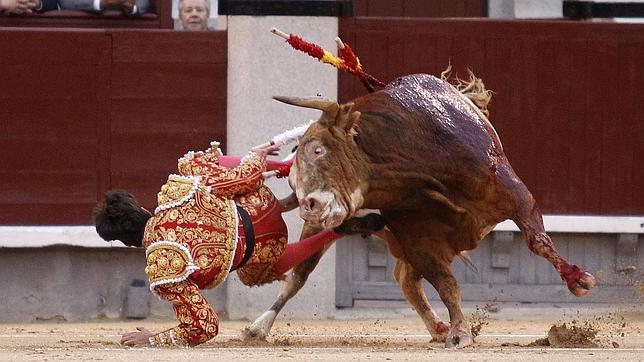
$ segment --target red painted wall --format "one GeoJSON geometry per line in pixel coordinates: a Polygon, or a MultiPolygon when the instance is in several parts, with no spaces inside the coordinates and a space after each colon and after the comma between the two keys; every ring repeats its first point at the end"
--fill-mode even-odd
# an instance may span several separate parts
{"type": "Polygon", "coordinates": [[[96,29],[92,30],[4,29],[0,38],[0,148],[2,156],[0,166],[0,225],[59,224],[91,224],[91,209],[108,189],[121,188],[129,190],[145,205],[152,209],[156,204],[156,193],[168,174],[176,171],[176,159],[190,149],[206,149],[213,138],[225,142],[226,106],[227,37],[225,32],[179,32],[160,30],[137,31],[96,29]]]}
{"type": "MultiPolygon", "coordinates": [[[[607,23],[551,21],[498,21],[485,19],[394,19],[353,18],[340,20],[340,37],[353,47],[367,72],[385,81],[407,74],[421,72],[437,75],[451,62],[460,74],[468,67],[484,80],[487,87],[495,92],[490,106],[491,120],[500,135],[505,151],[517,173],[529,187],[544,212],[560,214],[620,215],[644,215],[644,114],[641,109],[644,104],[644,94],[639,87],[644,81],[644,25],[607,23]]],[[[346,74],[341,74],[339,84],[340,97],[343,102],[366,92],[358,80],[346,74]]]]}

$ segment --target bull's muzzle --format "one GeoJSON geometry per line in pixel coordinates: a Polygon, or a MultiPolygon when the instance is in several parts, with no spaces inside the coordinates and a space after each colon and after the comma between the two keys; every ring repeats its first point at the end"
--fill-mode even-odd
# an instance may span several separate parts
{"type": "Polygon", "coordinates": [[[319,225],[325,228],[332,228],[341,224],[347,214],[346,210],[337,202],[332,192],[324,191],[316,191],[305,196],[299,199],[299,203],[300,217],[305,220],[315,225],[319,225]]]}
{"type": "Polygon", "coordinates": [[[313,221],[311,219],[321,215],[324,207],[324,203],[318,198],[314,196],[308,196],[304,198],[299,200],[300,214],[301,217],[306,220],[313,221]]]}

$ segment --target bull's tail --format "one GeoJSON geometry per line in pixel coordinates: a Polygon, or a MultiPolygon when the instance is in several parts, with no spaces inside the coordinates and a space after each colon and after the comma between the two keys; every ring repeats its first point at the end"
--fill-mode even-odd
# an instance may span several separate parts
{"type": "Polygon", "coordinates": [[[450,63],[446,69],[441,74],[441,79],[449,82],[476,105],[485,115],[487,117],[489,117],[489,112],[487,108],[492,96],[492,91],[486,89],[482,79],[475,76],[473,72],[468,68],[467,70],[469,78],[468,80],[464,80],[458,77],[458,75],[451,77],[451,73],[452,67],[450,63]]]}

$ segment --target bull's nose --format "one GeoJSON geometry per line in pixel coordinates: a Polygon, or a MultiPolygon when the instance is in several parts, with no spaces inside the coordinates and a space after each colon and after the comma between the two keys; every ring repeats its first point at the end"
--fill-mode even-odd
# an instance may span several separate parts
{"type": "Polygon", "coordinates": [[[321,211],[323,205],[321,201],[315,197],[313,196],[308,196],[298,201],[301,209],[305,211],[307,213],[316,213],[320,211],[321,211]]]}

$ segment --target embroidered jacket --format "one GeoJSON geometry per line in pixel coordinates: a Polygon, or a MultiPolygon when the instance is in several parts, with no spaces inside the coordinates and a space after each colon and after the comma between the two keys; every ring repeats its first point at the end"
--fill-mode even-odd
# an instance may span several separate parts
{"type": "Polygon", "coordinates": [[[143,239],[147,260],[146,273],[149,277],[150,287],[159,297],[172,303],[179,325],[154,336],[149,341],[154,345],[195,345],[208,341],[218,333],[218,317],[201,293],[201,289],[213,288],[225,280],[231,268],[239,264],[245,254],[246,244],[244,230],[237,212],[236,203],[247,211],[253,223],[255,234],[255,246],[252,256],[238,272],[241,281],[248,285],[258,285],[284,277],[274,272],[273,266],[283,253],[287,242],[287,229],[280,212],[279,204],[270,190],[263,185],[261,174],[265,169],[266,159],[255,154],[249,154],[236,168],[219,167],[218,158],[221,154],[214,141],[206,152],[190,152],[180,159],[178,165],[180,175],[171,175],[158,194],[158,206],[153,217],[147,222],[143,239]]]}

